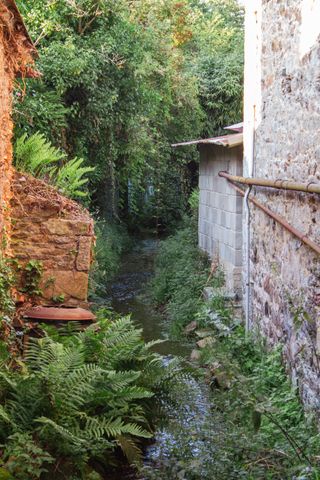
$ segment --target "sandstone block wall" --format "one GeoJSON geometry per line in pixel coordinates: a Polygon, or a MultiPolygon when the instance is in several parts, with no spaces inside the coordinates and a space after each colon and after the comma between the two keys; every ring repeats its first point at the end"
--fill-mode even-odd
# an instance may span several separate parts
{"type": "Polygon", "coordinates": [[[8,208],[11,194],[10,189],[11,175],[12,149],[11,142],[12,132],[11,107],[12,101],[11,97],[13,78],[13,74],[8,70],[6,56],[5,45],[2,41],[2,34],[0,29],[0,242],[1,246],[0,250],[6,250],[7,244],[7,239],[10,229],[10,222],[8,208]]]}
{"type": "Polygon", "coordinates": [[[43,273],[40,285],[42,296],[38,302],[48,305],[55,305],[57,301],[69,306],[78,306],[84,304],[87,300],[89,271],[92,257],[93,235],[93,221],[86,210],[82,209],[77,203],[65,198],[45,183],[31,177],[16,173],[12,184],[13,194],[11,205],[12,226],[11,245],[12,255],[20,264],[25,265],[31,260],[40,261],[43,267],[43,273]]]}
{"type": "MultiPolygon", "coordinates": [[[[320,38],[312,32],[314,26],[312,22],[312,5],[318,3],[299,0],[282,1],[264,0],[261,4],[262,12],[261,81],[261,121],[255,133],[255,177],[279,178],[302,182],[320,182],[320,38]],[[307,17],[310,23],[305,24],[307,17]]],[[[253,305],[252,317],[258,330],[272,343],[283,342],[285,346],[285,356],[294,380],[299,386],[304,402],[318,410],[320,406],[320,257],[256,208],[252,207],[252,237],[251,250],[253,305]]],[[[255,195],[272,210],[283,216],[293,225],[316,242],[320,244],[320,197],[315,195],[256,189],[255,195]]],[[[320,34],[319,17],[317,27],[320,34]]]]}
{"type": "Polygon", "coordinates": [[[200,145],[199,185],[200,190],[199,209],[199,247],[208,253],[211,258],[218,257],[225,272],[227,290],[231,293],[241,295],[242,249],[242,197],[229,185],[227,181],[218,175],[219,171],[227,171],[233,175],[242,175],[242,147],[227,148],[214,145],[200,145]]]}

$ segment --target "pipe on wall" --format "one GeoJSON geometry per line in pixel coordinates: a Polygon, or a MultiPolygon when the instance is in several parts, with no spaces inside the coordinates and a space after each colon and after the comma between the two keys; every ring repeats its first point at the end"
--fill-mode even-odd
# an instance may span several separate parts
{"type": "Polygon", "coordinates": [[[249,203],[249,197],[253,186],[249,186],[244,194],[244,201],[246,209],[246,271],[245,294],[245,330],[247,334],[251,328],[250,303],[251,290],[250,281],[251,274],[250,261],[250,254],[251,232],[250,228],[251,226],[251,215],[249,203]]]}
{"type": "MultiPolygon", "coordinates": [[[[278,214],[272,211],[267,207],[254,198],[247,196],[248,200],[263,211],[269,216],[284,227],[288,231],[296,237],[302,242],[308,246],[315,252],[320,255],[320,246],[305,235],[299,230],[294,227],[290,224],[282,217],[278,214]]],[[[246,196],[246,193],[238,186],[232,181],[234,180],[227,179],[228,181],[238,193],[244,197],[246,196]]]]}
{"type": "Polygon", "coordinates": [[[227,172],[219,171],[219,176],[235,182],[252,186],[258,186],[271,188],[284,190],[288,190],[309,193],[313,193],[320,194],[320,184],[312,182],[308,183],[301,183],[278,179],[253,178],[252,176],[248,177],[236,176],[232,175],[227,172]]]}

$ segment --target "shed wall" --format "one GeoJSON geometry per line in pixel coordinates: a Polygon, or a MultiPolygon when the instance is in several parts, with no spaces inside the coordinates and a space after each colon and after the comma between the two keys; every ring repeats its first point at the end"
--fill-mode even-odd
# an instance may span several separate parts
{"type": "Polygon", "coordinates": [[[199,245],[212,259],[217,256],[224,269],[226,278],[226,289],[232,293],[241,295],[242,246],[242,197],[222,178],[218,175],[221,170],[237,175],[242,175],[242,146],[229,149],[221,146],[211,145],[200,145],[199,187],[200,191],[199,210],[199,245]]]}

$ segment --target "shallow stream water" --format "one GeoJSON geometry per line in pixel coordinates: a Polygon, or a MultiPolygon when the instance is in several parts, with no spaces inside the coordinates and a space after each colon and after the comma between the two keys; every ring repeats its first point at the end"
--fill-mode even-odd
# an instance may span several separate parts
{"type": "MultiPolygon", "coordinates": [[[[203,428],[211,414],[210,409],[209,390],[203,381],[197,381],[190,377],[185,377],[177,387],[176,406],[165,409],[165,418],[155,435],[155,442],[147,448],[145,456],[146,471],[142,479],[160,479],[173,480],[183,478],[183,456],[187,457],[189,462],[193,462],[197,470],[202,471],[199,463],[208,455],[207,436],[203,432],[203,428]]],[[[160,241],[151,237],[138,242],[131,252],[123,258],[122,267],[111,288],[111,299],[114,310],[121,314],[130,314],[135,322],[143,328],[143,334],[146,341],[160,338],[167,339],[166,326],[164,316],[153,309],[148,292],[148,284],[152,278],[154,271],[154,260],[160,241]]],[[[168,340],[156,347],[158,352],[164,355],[168,361],[173,355],[189,359],[192,345],[182,341],[176,342],[168,340]]],[[[124,480],[130,477],[120,477],[124,480]]],[[[207,478],[204,474],[203,478],[207,478]]]]}

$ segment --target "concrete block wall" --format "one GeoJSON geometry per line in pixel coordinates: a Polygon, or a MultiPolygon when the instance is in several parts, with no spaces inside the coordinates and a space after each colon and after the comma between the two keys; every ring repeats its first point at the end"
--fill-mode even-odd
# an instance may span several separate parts
{"type": "Polygon", "coordinates": [[[199,187],[200,191],[199,208],[199,247],[209,254],[210,258],[217,257],[225,272],[227,290],[240,296],[242,289],[241,283],[242,261],[242,197],[229,185],[227,181],[218,175],[219,171],[227,171],[233,175],[242,175],[242,146],[230,148],[214,145],[200,145],[199,187]]]}

